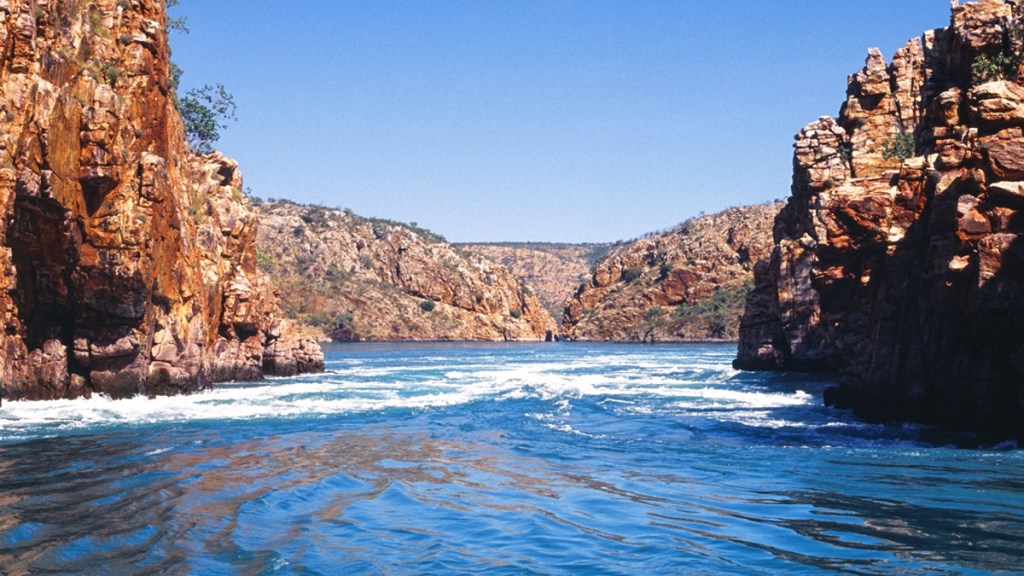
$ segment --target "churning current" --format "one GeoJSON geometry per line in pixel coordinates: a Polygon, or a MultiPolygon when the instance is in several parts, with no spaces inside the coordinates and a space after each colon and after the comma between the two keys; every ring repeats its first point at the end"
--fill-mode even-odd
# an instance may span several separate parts
{"type": "Polygon", "coordinates": [[[823,407],[820,396],[828,381],[806,376],[732,371],[733,345],[492,344],[353,344],[327,348],[327,374],[227,385],[194,396],[118,401],[5,402],[0,410],[0,573],[149,574],[865,574],[978,574],[1020,571],[1024,560],[1024,452],[1006,447],[967,450],[921,427],[864,424],[847,413],[823,407]]]}

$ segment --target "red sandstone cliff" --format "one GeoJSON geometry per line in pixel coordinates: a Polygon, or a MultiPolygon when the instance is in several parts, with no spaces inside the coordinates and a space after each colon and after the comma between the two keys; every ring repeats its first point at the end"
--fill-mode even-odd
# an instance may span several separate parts
{"type": "Polygon", "coordinates": [[[864,69],[850,77],[847,99],[838,118],[820,118],[796,135],[792,196],[774,224],[775,247],[770,259],[756,268],[756,287],[748,299],[736,366],[753,369],[839,369],[842,386],[828,395],[828,400],[879,418],[910,418],[1002,434],[1024,435],[1024,216],[1024,91],[1019,74],[1024,26],[1020,9],[999,0],[984,1],[953,6],[951,25],[908,42],[887,65],[878,50],[871,50],[864,69]],[[883,156],[903,134],[914,135],[906,162],[883,156]]]}
{"type": "Polygon", "coordinates": [[[350,212],[280,201],[260,205],[261,225],[259,234],[260,264],[272,277],[281,294],[283,308],[295,319],[319,329],[336,340],[543,340],[555,331],[556,324],[534,294],[501,265],[453,246],[425,230],[393,222],[360,217],[350,212]]]}
{"type": "Polygon", "coordinates": [[[218,155],[198,157],[189,152],[168,83],[168,52],[164,0],[0,0],[0,215],[0,321],[0,379],[6,397],[43,398],[73,397],[99,392],[116,397],[196,390],[218,380],[259,378],[265,371],[285,374],[322,368],[322,355],[314,342],[298,340],[278,317],[272,294],[256,275],[255,254],[256,215],[241,193],[241,178],[234,162],[218,155]]]}

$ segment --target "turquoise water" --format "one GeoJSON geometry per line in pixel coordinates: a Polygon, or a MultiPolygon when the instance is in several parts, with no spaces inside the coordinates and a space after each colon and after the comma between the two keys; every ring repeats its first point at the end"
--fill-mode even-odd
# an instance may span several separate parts
{"type": "Polygon", "coordinates": [[[735,348],[726,345],[638,346],[592,344],[351,345],[327,349],[327,374],[222,386],[206,394],[153,400],[5,403],[0,410],[0,574],[697,574],[951,574],[1020,573],[1024,559],[1024,452],[1000,447],[968,450],[952,447],[960,441],[919,427],[866,424],[820,403],[827,381],[801,375],[738,373],[729,367],[735,348]]]}

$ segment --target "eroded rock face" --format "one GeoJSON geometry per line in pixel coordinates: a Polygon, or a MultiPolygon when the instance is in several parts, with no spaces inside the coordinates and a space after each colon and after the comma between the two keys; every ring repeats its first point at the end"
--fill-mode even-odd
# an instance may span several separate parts
{"type": "Polygon", "coordinates": [[[589,275],[566,305],[563,320],[563,333],[566,338],[578,340],[605,340],[635,342],[658,342],[736,338],[743,298],[750,287],[754,263],[768,255],[772,245],[771,223],[781,204],[766,204],[729,209],[723,212],[694,219],[672,230],[617,247],[593,266],[589,275]]]}
{"type": "Polygon", "coordinates": [[[1022,24],[1010,4],[995,0],[954,6],[951,26],[910,42],[887,65],[873,49],[863,70],[850,78],[848,96],[837,121],[823,117],[797,135],[792,195],[775,222],[775,246],[769,259],[755,267],[756,287],[748,297],[736,367],[751,369],[838,370],[841,384],[827,399],[873,417],[923,420],[1002,435],[1024,435],[1024,218],[1017,214],[1024,206],[1024,88],[1016,81],[1001,77],[976,85],[970,66],[980,55],[1019,50],[1012,30],[1022,24]],[[914,156],[904,160],[883,157],[879,151],[901,133],[914,134],[914,156]]]}
{"type": "MultiPolygon", "coordinates": [[[[198,158],[188,150],[169,87],[165,8],[162,0],[48,0],[0,0],[0,206],[0,316],[6,329],[0,335],[0,379],[5,397],[42,399],[80,396],[98,392],[114,397],[194,391],[218,380],[261,377],[276,309],[274,302],[261,296],[255,263],[256,215],[241,194],[241,178],[234,162],[217,154],[198,158]]],[[[308,359],[303,368],[315,369],[322,364],[297,342],[294,355],[308,359]]],[[[271,359],[282,355],[277,345],[271,359]]]]}
{"type": "Polygon", "coordinates": [[[294,318],[336,340],[448,340],[464,341],[543,340],[555,331],[555,323],[533,292],[499,264],[455,247],[429,232],[399,223],[362,218],[350,212],[283,202],[261,204],[261,225],[258,242],[261,265],[270,274],[279,290],[284,309],[294,318]]]}

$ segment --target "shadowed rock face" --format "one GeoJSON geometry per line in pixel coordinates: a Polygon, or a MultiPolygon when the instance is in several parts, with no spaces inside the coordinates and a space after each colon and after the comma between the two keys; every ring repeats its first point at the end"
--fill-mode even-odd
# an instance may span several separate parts
{"type": "Polygon", "coordinates": [[[1001,0],[954,5],[951,26],[909,41],[887,65],[876,50],[869,52],[866,68],[850,77],[847,98],[838,119],[822,118],[804,128],[796,137],[792,196],[775,221],[772,257],[755,268],[755,288],[748,297],[736,366],[744,369],[838,370],[841,384],[826,399],[871,417],[921,420],[1000,435],[1024,436],[1024,216],[1017,214],[1024,206],[1024,87],[1007,78],[972,78],[971,63],[1022,49],[1012,30],[1020,25],[1020,14],[1001,0]],[[914,134],[914,155],[903,161],[885,158],[881,151],[901,133],[914,134]]]}
{"type": "Polygon", "coordinates": [[[188,149],[169,87],[165,8],[162,0],[49,0],[0,0],[0,195],[0,321],[0,380],[6,398],[62,398],[101,392],[114,397],[194,391],[218,380],[259,378],[265,372],[285,374],[322,368],[322,355],[314,342],[298,340],[278,318],[272,291],[255,273],[256,216],[241,193],[242,181],[235,162],[216,154],[197,158],[188,149]]]}
{"type": "Polygon", "coordinates": [[[531,290],[522,285],[504,266],[452,245],[425,230],[393,222],[363,218],[346,211],[281,202],[260,205],[261,225],[259,236],[260,263],[280,288],[283,307],[293,318],[336,340],[479,340],[488,341],[521,340],[532,341],[543,340],[556,329],[555,323],[531,290]]]}
{"type": "Polygon", "coordinates": [[[690,220],[675,229],[616,247],[594,265],[589,276],[566,304],[563,320],[563,333],[569,339],[655,342],[718,339],[735,339],[744,295],[749,288],[754,262],[767,256],[772,246],[771,224],[781,204],[767,204],[735,208],[690,220]]]}

